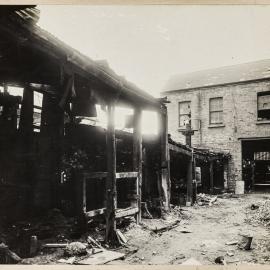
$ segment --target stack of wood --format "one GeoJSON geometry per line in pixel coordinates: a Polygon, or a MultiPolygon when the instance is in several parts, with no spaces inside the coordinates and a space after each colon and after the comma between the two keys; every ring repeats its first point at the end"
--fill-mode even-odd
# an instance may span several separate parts
{"type": "Polygon", "coordinates": [[[202,193],[201,193],[197,195],[197,203],[199,206],[208,205],[210,206],[214,204],[217,200],[217,196],[210,195],[202,193]]]}

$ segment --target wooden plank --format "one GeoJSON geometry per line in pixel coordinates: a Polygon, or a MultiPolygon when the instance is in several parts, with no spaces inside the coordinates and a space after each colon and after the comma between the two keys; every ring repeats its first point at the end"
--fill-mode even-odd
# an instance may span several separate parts
{"type": "Polygon", "coordinates": [[[135,188],[134,193],[136,193],[137,197],[137,204],[139,211],[136,217],[136,221],[138,225],[141,221],[141,197],[142,177],[142,133],[141,126],[142,112],[141,108],[135,108],[134,113],[134,122],[133,143],[133,169],[138,172],[138,174],[135,188]]]}
{"type": "Polygon", "coordinates": [[[175,152],[183,154],[191,157],[192,156],[192,152],[182,148],[176,145],[170,144],[169,142],[168,148],[169,146],[169,150],[171,150],[175,152]]]}
{"type": "Polygon", "coordinates": [[[116,177],[117,179],[128,178],[137,178],[138,176],[138,172],[118,172],[120,173],[116,173],[116,177]]]}
{"type": "Polygon", "coordinates": [[[77,262],[77,264],[86,265],[100,265],[105,264],[111,261],[122,258],[126,255],[125,254],[113,251],[105,250],[104,251],[96,254],[91,255],[87,258],[77,262]]]}
{"type": "Polygon", "coordinates": [[[107,153],[107,170],[108,172],[106,180],[106,233],[105,240],[108,244],[108,242],[113,242],[117,241],[116,231],[116,227],[115,212],[117,205],[117,201],[116,178],[116,154],[115,133],[115,129],[114,125],[115,121],[114,117],[115,113],[115,109],[114,104],[110,103],[107,107],[108,118],[107,129],[106,139],[107,153]]]}
{"type": "Polygon", "coordinates": [[[134,215],[139,212],[139,208],[137,207],[129,207],[131,208],[121,209],[117,209],[116,212],[116,218],[119,218],[127,216],[134,215]]]}
{"type": "Polygon", "coordinates": [[[44,244],[43,247],[44,248],[66,248],[68,244],[69,243],[46,243],[48,244],[44,244]]]}
{"type": "Polygon", "coordinates": [[[106,172],[86,172],[82,173],[83,177],[87,179],[103,179],[107,177],[108,173],[106,172]]]}
{"type": "MultiPolygon", "coordinates": [[[[106,172],[86,172],[82,174],[84,175],[83,176],[86,180],[91,179],[103,179],[107,177],[108,173],[106,172]]],[[[116,179],[131,178],[135,178],[139,175],[138,174],[137,172],[120,172],[116,173],[116,179]]]]}
{"type": "MultiPolygon", "coordinates": [[[[121,217],[133,215],[137,213],[138,213],[139,210],[138,207],[128,207],[130,208],[120,209],[116,209],[116,215],[115,213],[116,218],[120,218],[121,217]]],[[[90,218],[95,216],[105,214],[106,212],[106,208],[102,208],[98,209],[92,210],[85,212],[85,216],[86,218],[90,218]]]]}
{"type": "Polygon", "coordinates": [[[85,212],[85,214],[86,218],[90,218],[98,215],[104,214],[106,212],[106,208],[102,208],[98,209],[92,210],[85,212]]]}

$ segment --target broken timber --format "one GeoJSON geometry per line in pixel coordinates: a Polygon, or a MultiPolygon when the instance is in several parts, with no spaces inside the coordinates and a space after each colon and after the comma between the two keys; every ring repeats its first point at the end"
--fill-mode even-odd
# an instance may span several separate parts
{"type": "Polygon", "coordinates": [[[162,192],[161,197],[163,198],[164,210],[167,211],[170,209],[170,177],[169,170],[170,172],[169,163],[169,157],[168,136],[168,124],[167,107],[166,109],[165,105],[161,111],[160,117],[161,129],[160,127],[161,132],[160,136],[161,144],[161,186],[162,192]]]}
{"type": "Polygon", "coordinates": [[[109,240],[113,242],[117,239],[116,234],[116,228],[115,211],[117,207],[117,201],[116,178],[116,156],[115,133],[114,120],[115,109],[114,104],[110,103],[107,107],[108,118],[106,142],[107,146],[107,170],[108,172],[106,180],[106,233],[105,240],[108,244],[109,240]]]}
{"type": "Polygon", "coordinates": [[[138,212],[136,216],[136,221],[138,225],[141,221],[141,197],[142,177],[142,135],[141,124],[142,112],[140,108],[134,110],[134,121],[133,142],[133,169],[138,172],[138,175],[136,183],[135,191],[133,195],[137,196],[137,202],[138,212]]]}

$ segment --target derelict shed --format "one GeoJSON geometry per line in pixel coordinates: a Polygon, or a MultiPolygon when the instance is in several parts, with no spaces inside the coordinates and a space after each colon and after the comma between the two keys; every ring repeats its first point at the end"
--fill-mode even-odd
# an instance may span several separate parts
{"type": "Polygon", "coordinates": [[[71,48],[38,26],[39,10],[32,6],[1,7],[0,30],[1,37],[0,46],[0,80],[2,86],[0,96],[0,131],[1,141],[0,162],[2,183],[11,190],[11,186],[18,191],[14,192],[14,201],[20,195],[25,201],[25,205],[34,205],[36,209],[46,209],[65,205],[66,209],[74,207],[76,213],[87,218],[106,213],[106,236],[108,240],[115,229],[115,218],[135,214],[139,223],[141,211],[143,168],[143,140],[141,126],[143,109],[158,112],[161,131],[158,138],[158,154],[156,180],[162,207],[169,209],[169,171],[167,136],[167,110],[162,101],[155,99],[113,72],[105,61],[94,61],[71,48]],[[115,109],[118,105],[134,109],[131,124],[133,132],[126,136],[115,130],[115,109]],[[117,183],[122,179],[128,180],[129,206],[119,209],[121,194],[117,194],[117,183]],[[107,128],[96,127],[97,103],[107,116],[107,128]],[[75,197],[74,206],[70,207],[68,197],[75,197]],[[104,200],[98,198],[103,192],[104,200]],[[72,183],[68,183],[70,178],[72,183]]]}
{"type": "Polygon", "coordinates": [[[201,192],[211,194],[221,193],[227,187],[228,163],[230,159],[230,154],[223,152],[215,152],[208,149],[203,149],[193,148],[176,142],[169,137],[170,165],[171,195],[171,204],[185,205],[188,202],[196,202],[196,194],[201,192]]]}

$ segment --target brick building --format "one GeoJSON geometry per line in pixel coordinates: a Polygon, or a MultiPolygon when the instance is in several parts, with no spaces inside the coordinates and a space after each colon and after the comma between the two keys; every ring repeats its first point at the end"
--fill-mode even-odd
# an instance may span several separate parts
{"type": "Polygon", "coordinates": [[[234,190],[235,186],[235,181],[244,180],[246,189],[261,188],[266,188],[270,183],[270,60],[259,61],[195,72],[187,74],[174,75],[169,79],[164,88],[162,95],[167,97],[170,102],[168,105],[168,130],[174,140],[181,143],[185,143],[185,138],[181,131],[190,118],[191,126],[196,130],[192,138],[192,144],[194,147],[211,149],[230,153],[232,157],[228,165],[225,184],[230,190],[234,190]]]}

